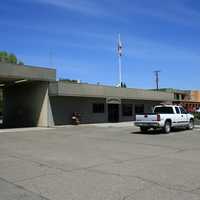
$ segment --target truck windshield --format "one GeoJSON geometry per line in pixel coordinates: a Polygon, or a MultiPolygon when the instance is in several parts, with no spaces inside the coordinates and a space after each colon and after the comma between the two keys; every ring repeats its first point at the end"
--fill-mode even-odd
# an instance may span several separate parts
{"type": "Polygon", "coordinates": [[[172,107],[156,107],[154,111],[155,114],[174,114],[173,109],[172,107]]]}

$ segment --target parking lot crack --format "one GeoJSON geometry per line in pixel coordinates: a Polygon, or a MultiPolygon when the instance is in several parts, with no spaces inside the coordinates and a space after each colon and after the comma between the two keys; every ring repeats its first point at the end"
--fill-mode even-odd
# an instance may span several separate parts
{"type": "Polygon", "coordinates": [[[167,149],[165,148],[170,149],[177,151],[182,151],[186,150],[186,149],[174,147],[167,145],[152,144],[148,143],[133,143],[135,144],[149,146],[156,147],[164,148],[167,149]]]}
{"type": "Polygon", "coordinates": [[[14,182],[12,182],[16,184],[22,182],[29,181],[39,178],[51,175],[56,175],[56,173],[46,173],[41,175],[30,177],[31,178],[27,178],[19,180],[18,180],[14,182]]]}
{"type": "MultiPolygon", "coordinates": [[[[93,170],[90,170],[90,172],[99,173],[99,174],[108,175],[117,176],[123,178],[123,177],[126,178],[135,178],[153,185],[161,187],[169,190],[178,191],[189,193],[193,193],[194,191],[189,189],[179,188],[184,186],[179,185],[170,185],[166,184],[156,181],[150,179],[144,178],[140,176],[134,175],[126,175],[118,173],[106,172],[99,170],[95,169],[91,169],[93,170]]],[[[198,190],[197,188],[196,190],[198,190]]]]}
{"type": "Polygon", "coordinates": [[[39,194],[27,189],[24,187],[13,182],[7,180],[1,177],[0,178],[1,181],[6,183],[9,184],[13,185],[13,186],[26,192],[32,194],[36,196],[42,200],[52,200],[48,198],[43,196],[40,194],[39,194]]]}

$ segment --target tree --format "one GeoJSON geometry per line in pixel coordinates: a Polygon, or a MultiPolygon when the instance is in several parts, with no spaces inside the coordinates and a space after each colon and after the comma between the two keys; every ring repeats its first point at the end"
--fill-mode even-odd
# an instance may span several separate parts
{"type": "Polygon", "coordinates": [[[0,62],[9,63],[23,65],[24,63],[22,61],[18,60],[15,54],[6,52],[7,51],[0,51],[0,62]]]}
{"type": "Polygon", "coordinates": [[[7,52],[3,51],[0,51],[0,61],[3,62],[7,62],[8,60],[8,56],[7,52]]]}
{"type": "Polygon", "coordinates": [[[10,54],[9,57],[9,63],[17,64],[17,58],[14,54],[10,54]]]}

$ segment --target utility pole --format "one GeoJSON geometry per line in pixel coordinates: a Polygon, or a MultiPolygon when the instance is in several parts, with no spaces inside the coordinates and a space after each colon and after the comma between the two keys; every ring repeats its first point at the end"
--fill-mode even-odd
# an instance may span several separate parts
{"type": "Polygon", "coordinates": [[[154,71],[156,78],[156,89],[159,90],[159,82],[160,78],[159,80],[159,75],[161,71],[160,70],[156,70],[154,71]]]}

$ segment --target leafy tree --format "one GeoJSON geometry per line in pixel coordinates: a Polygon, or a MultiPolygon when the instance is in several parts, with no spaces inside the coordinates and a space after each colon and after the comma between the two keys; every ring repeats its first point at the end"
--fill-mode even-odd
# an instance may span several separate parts
{"type": "Polygon", "coordinates": [[[24,63],[22,61],[18,60],[15,54],[6,52],[7,51],[0,51],[0,62],[10,63],[15,64],[23,65],[24,63]]]}
{"type": "Polygon", "coordinates": [[[17,64],[17,58],[14,54],[10,54],[9,57],[9,62],[15,64],[17,64]]]}
{"type": "Polygon", "coordinates": [[[0,51],[0,61],[3,62],[7,62],[8,60],[8,56],[7,52],[3,51],[0,51]]]}

